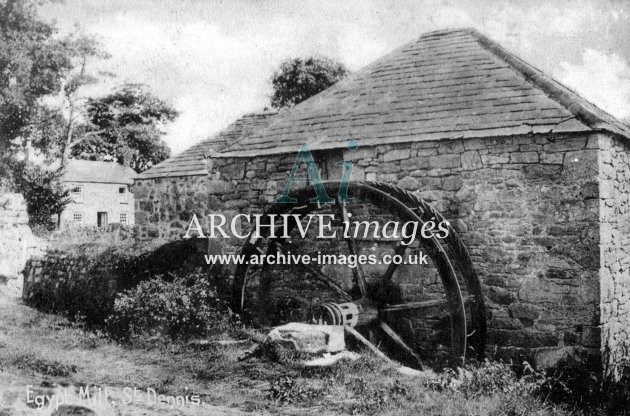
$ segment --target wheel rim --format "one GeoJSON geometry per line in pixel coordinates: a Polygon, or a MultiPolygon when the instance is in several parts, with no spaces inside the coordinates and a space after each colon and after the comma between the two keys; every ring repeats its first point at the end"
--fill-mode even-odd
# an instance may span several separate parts
{"type": "MultiPolygon", "coordinates": [[[[420,240],[423,249],[427,250],[443,286],[450,322],[450,355],[458,361],[471,354],[482,357],[485,346],[485,307],[480,284],[467,251],[456,232],[449,226],[448,237],[442,240],[434,237],[420,240]],[[467,290],[466,303],[458,280],[458,276],[467,290]]],[[[445,219],[426,202],[401,189],[388,184],[369,182],[355,182],[348,185],[348,195],[365,203],[384,208],[393,215],[404,221],[417,221],[421,226],[432,219],[439,222],[445,219]]],[[[426,302],[406,302],[399,304],[379,304],[378,317],[374,325],[402,350],[420,364],[417,347],[410,347],[393,327],[394,317],[402,312],[436,306],[426,302]]],[[[271,216],[290,213],[304,216],[325,205],[330,205],[342,219],[347,219],[349,204],[336,203],[319,205],[309,203],[313,190],[303,188],[292,193],[292,197],[298,201],[294,204],[274,204],[262,215],[261,224],[269,224],[271,216]]],[[[361,301],[372,296],[368,289],[368,281],[361,267],[352,268],[352,273],[355,284],[351,291],[341,287],[332,279],[320,270],[299,266],[305,273],[309,273],[345,300],[361,301]]],[[[248,295],[246,290],[252,267],[247,264],[239,264],[236,270],[233,285],[232,305],[237,312],[244,313],[248,304],[248,295]]],[[[286,250],[286,241],[279,238],[270,238],[268,229],[257,239],[251,239],[244,244],[241,253],[248,257],[262,252],[261,246],[266,248],[265,254],[286,250]]],[[[260,273],[267,276],[259,279],[258,296],[265,293],[268,284],[272,284],[274,280],[267,263],[260,267],[260,273]]],[[[397,266],[389,265],[380,278],[380,282],[390,281],[397,270],[397,266]]],[[[340,182],[324,182],[324,188],[329,195],[336,195],[340,186],[340,182]]],[[[359,255],[359,249],[354,238],[345,239],[349,253],[359,255]]],[[[407,249],[399,243],[392,252],[403,255],[407,249]]],[[[261,303],[258,313],[266,314],[265,309],[269,304],[261,303]]]]}

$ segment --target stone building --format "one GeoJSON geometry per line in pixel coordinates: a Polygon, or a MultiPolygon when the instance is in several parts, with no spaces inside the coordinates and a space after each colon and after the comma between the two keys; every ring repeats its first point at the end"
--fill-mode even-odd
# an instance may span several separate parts
{"type": "Polygon", "coordinates": [[[137,174],[132,169],[113,162],[78,160],[69,160],[60,182],[71,190],[71,203],[67,205],[61,215],[60,222],[61,227],[93,226],[104,227],[111,223],[118,223],[128,225],[135,225],[134,198],[130,187],[133,183],[133,177],[137,174]]]}
{"type": "Polygon", "coordinates": [[[628,355],[630,296],[630,129],[576,94],[474,30],[454,30],[429,33],[394,51],[305,102],[270,117],[251,129],[229,128],[234,134],[230,145],[202,158],[199,153],[208,143],[191,151],[196,156],[175,158],[143,173],[136,180],[136,219],[142,236],[183,236],[192,214],[262,212],[283,189],[300,145],[307,143],[320,167],[323,178],[337,178],[340,173],[335,163],[343,159],[355,162],[351,179],[393,183],[423,198],[451,220],[468,247],[483,284],[489,311],[488,342],[498,350],[511,356],[534,358],[540,365],[551,364],[567,352],[582,349],[600,352],[605,364],[615,364],[628,355]],[[347,146],[348,139],[357,139],[360,148],[351,152],[347,146]]]}
{"type": "MultiPolygon", "coordinates": [[[[208,157],[256,130],[265,127],[275,112],[268,111],[255,114],[251,114],[241,117],[217,134],[193,146],[175,157],[168,159],[137,176],[135,181],[136,213],[136,221],[143,237],[164,237],[180,238],[182,228],[187,227],[192,214],[203,215],[225,207],[222,202],[219,206],[212,204],[215,199],[211,194],[223,192],[224,182],[213,182],[208,174],[208,157]]],[[[238,209],[240,202],[228,202],[228,209],[238,209]]]]}

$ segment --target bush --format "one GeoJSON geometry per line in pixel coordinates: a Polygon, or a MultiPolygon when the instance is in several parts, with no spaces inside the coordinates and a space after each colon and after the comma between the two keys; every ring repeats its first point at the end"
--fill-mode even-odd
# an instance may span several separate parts
{"type": "Polygon", "coordinates": [[[48,230],[54,229],[57,225],[55,217],[59,215],[70,201],[69,195],[70,191],[62,186],[59,181],[62,171],[48,170],[39,166],[23,162],[19,162],[14,166],[13,177],[16,190],[23,195],[27,203],[27,210],[29,218],[29,225],[35,228],[42,227],[48,230]]]}
{"type": "Polygon", "coordinates": [[[427,381],[425,385],[436,390],[449,390],[461,392],[467,398],[498,395],[505,396],[504,409],[512,409],[500,414],[529,414],[529,411],[516,411],[526,403],[519,399],[518,395],[526,395],[539,398],[549,411],[560,411],[561,407],[579,410],[578,414],[593,415],[626,415],[630,406],[630,367],[622,366],[620,380],[615,380],[605,375],[600,358],[596,355],[584,352],[568,356],[559,362],[556,368],[543,372],[534,371],[526,362],[521,376],[517,375],[508,364],[487,361],[480,364],[467,365],[456,370],[448,369],[434,378],[427,381]]]}
{"type": "Polygon", "coordinates": [[[598,356],[584,352],[580,354],[570,355],[560,361],[555,369],[549,370],[540,383],[540,393],[553,402],[565,404],[573,408],[579,408],[587,415],[626,415],[630,406],[630,366],[622,364],[619,379],[615,380],[610,376],[605,376],[601,361],[598,356]]]}
{"type": "Polygon", "coordinates": [[[114,336],[121,338],[128,338],[152,336],[165,336],[176,339],[204,336],[234,328],[236,319],[224,302],[219,299],[215,290],[203,275],[199,273],[175,278],[171,281],[158,277],[142,282],[135,287],[118,294],[115,301],[112,315],[107,319],[107,327],[114,336]]]}

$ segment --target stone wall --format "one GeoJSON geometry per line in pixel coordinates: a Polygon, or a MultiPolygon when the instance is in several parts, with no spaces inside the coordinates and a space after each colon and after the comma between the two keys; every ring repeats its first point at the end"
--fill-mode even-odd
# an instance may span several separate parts
{"type": "MultiPolygon", "coordinates": [[[[118,293],[134,287],[140,282],[158,276],[167,276],[171,273],[188,273],[196,270],[204,265],[203,256],[207,249],[205,240],[181,240],[168,243],[155,239],[148,241],[135,241],[130,239],[116,244],[95,242],[91,244],[65,244],[46,251],[44,254],[31,257],[24,268],[24,300],[30,305],[46,311],[68,313],[70,317],[79,314],[84,317],[86,322],[101,325],[103,321],[112,311],[115,298],[118,293]]],[[[215,274],[213,282],[221,285],[221,276],[215,274]]]]}
{"type": "Polygon", "coordinates": [[[85,276],[91,265],[90,261],[86,258],[76,256],[72,256],[62,252],[51,251],[44,254],[33,256],[26,263],[24,270],[24,283],[23,298],[27,301],[40,294],[42,291],[50,289],[49,298],[52,299],[56,298],[53,288],[65,285],[69,282],[69,279],[78,279],[85,276]]]}
{"type": "Polygon", "coordinates": [[[111,312],[121,278],[116,264],[101,261],[93,255],[87,255],[83,252],[69,252],[50,250],[44,254],[30,258],[27,263],[24,270],[24,280],[23,299],[25,303],[42,311],[67,314],[71,316],[81,316],[90,324],[101,323],[111,312]]]}
{"type": "Polygon", "coordinates": [[[604,352],[604,359],[609,371],[616,372],[615,364],[628,357],[630,352],[630,330],[629,326],[630,314],[630,148],[628,144],[601,134],[599,141],[600,153],[599,161],[600,183],[600,231],[601,239],[600,250],[601,274],[600,278],[601,296],[602,352],[604,352]]]}
{"type": "MultiPolygon", "coordinates": [[[[574,135],[529,136],[387,145],[360,148],[355,151],[315,153],[323,178],[337,179],[341,172],[334,162],[342,159],[354,161],[353,180],[383,181],[398,185],[427,200],[453,223],[468,246],[483,284],[490,312],[489,327],[490,354],[535,360],[542,365],[552,364],[565,353],[580,348],[596,351],[600,348],[599,268],[599,217],[598,136],[574,135]]],[[[202,215],[212,212],[228,215],[232,212],[262,212],[283,189],[297,155],[280,155],[251,158],[214,159],[211,172],[205,183],[199,178],[144,180],[136,183],[137,221],[143,235],[158,235],[176,238],[184,234],[192,212],[202,215]]],[[[234,240],[223,245],[225,252],[239,249],[234,240]]]]}
{"type": "Polygon", "coordinates": [[[20,296],[22,292],[22,282],[21,273],[29,257],[38,254],[45,245],[44,241],[34,236],[28,224],[28,215],[26,209],[26,203],[21,194],[9,193],[0,194],[0,285],[5,285],[6,292],[13,296],[20,296]]]}

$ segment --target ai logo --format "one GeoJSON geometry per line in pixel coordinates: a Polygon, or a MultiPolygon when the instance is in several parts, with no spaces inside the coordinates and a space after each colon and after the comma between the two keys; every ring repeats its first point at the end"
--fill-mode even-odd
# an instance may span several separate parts
{"type": "MultiPolygon", "coordinates": [[[[285,188],[283,194],[274,200],[278,203],[297,203],[296,199],[289,196],[291,186],[294,182],[303,183],[311,183],[315,189],[317,197],[311,198],[310,203],[327,203],[334,202],[334,199],[329,197],[326,192],[319,174],[316,164],[306,142],[300,148],[285,188]],[[305,163],[308,177],[295,177],[302,161],[305,163]]],[[[338,191],[338,202],[343,203],[352,202],[353,198],[347,197],[347,192],[353,166],[352,162],[343,160],[335,164],[342,167],[342,175],[341,184],[338,191]]],[[[355,139],[348,141],[348,149],[355,152],[358,148],[358,143],[355,139]]]]}

